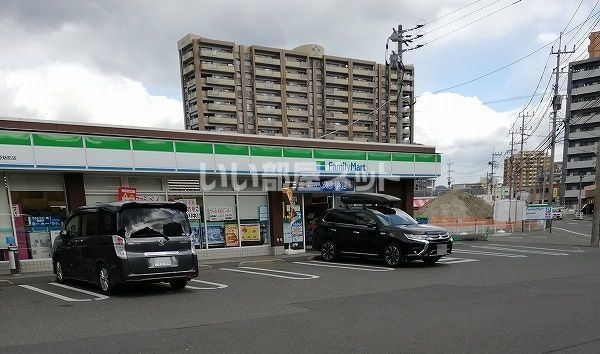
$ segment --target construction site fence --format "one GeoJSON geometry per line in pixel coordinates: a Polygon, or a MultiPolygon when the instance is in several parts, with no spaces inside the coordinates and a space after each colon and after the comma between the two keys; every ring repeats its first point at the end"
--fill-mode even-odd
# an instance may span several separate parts
{"type": "Polygon", "coordinates": [[[544,220],[534,220],[510,222],[495,221],[491,220],[469,221],[468,222],[457,220],[453,222],[446,220],[437,222],[434,220],[429,222],[429,224],[439,226],[445,228],[452,235],[489,235],[503,233],[526,232],[544,230],[546,225],[544,220]]]}

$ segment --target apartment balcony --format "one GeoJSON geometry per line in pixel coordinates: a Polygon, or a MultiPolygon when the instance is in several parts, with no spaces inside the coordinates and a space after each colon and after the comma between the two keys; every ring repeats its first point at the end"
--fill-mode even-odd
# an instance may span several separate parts
{"type": "Polygon", "coordinates": [[[212,77],[208,77],[204,79],[203,79],[205,83],[210,84],[220,85],[227,86],[235,86],[235,82],[233,79],[221,78],[212,77]]]}
{"type": "Polygon", "coordinates": [[[309,101],[308,100],[307,98],[301,98],[291,97],[287,97],[286,100],[287,103],[292,104],[300,104],[307,105],[309,101]]]}
{"type": "Polygon", "coordinates": [[[353,74],[356,75],[367,76],[371,76],[371,77],[375,76],[375,72],[373,70],[357,69],[353,69],[353,74]]]}
{"type": "Polygon", "coordinates": [[[391,134],[392,133],[395,134],[397,133],[397,129],[393,126],[391,126],[389,130],[391,134]]]}
{"type": "Polygon", "coordinates": [[[207,92],[207,96],[210,97],[226,98],[230,99],[234,99],[237,97],[236,96],[235,92],[228,91],[210,90],[208,91],[207,92]]]}
{"type": "Polygon", "coordinates": [[[591,160],[579,161],[571,161],[567,162],[567,169],[589,168],[595,168],[595,159],[589,159],[591,160]]]}
{"type": "Polygon", "coordinates": [[[336,90],[329,88],[330,89],[326,89],[326,94],[334,96],[347,98],[349,93],[348,91],[344,90],[336,90]]]}
{"type": "Polygon", "coordinates": [[[329,65],[331,64],[327,65],[326,66],[326,71],[330,72],[347,73],[348,73],[348,67],[343,66],[329,65]]]}
{"type": "Polygon", "coordinates": [[[295,92],[301,92],[305,93],[308,92],[308,88],[306,86],[296,85],[286,85],[286,91],[295,92]]]}
{"type": "Polygon", "coordinates": [[[237,125],[238,123],[237,119],[232,117],[221,117],[209,116],[208,119],[208,123],[211,124],[222,124],[237,125]]]}
{"type": "Polygon", "coordinates": [[[226,104],[212,103],[208,103],[210,104],[205,104],[204,107],[205,111],[209,110],[212,111],[221,111],[236,112],[237,108],[235,104],[226,104]]]}
{"type": "Polygon", "coordinates": [[[369,110],[373,110],[374,108],[373,104],[359,103],[354,102],[352,105],[353,108],[356,109],[369,110]]]}
{"type": "Polygon", "coordinates": [[[572,89],[571,94],[572,96],[584,94],[595,93],[600,92],[600,84],[595,84],[593,85],[583,86],[575,88],[572,89]]]}
{"type": "Polygon", "coordinates": [[[257,94],[256,97],[256,101],[269,102],[279,103],[281,102],[281,98],[280,96],[261,94],[257,94]]]}
{"type": "Polygon", "coordinates": [[[326,77],[326,83],[337,84],[344,85],[348,85],[348,81],[347,77],[346,79],[330,77],[326,77]]]}
{"type": "Polygon", "coordinates": [[[375,97],[376,96],[372,93],[362,92],[353,91],[352,93],[352,97],[355,98],[374,99],[375,97]]]}
{"type": "Polygon", "coordinates": [[[277,115],[281,115],[282,113],[281,109],[277,108],[263,107],[257,107],[256,111],[257,111],[258,114],[266,114],[277,115]]]}
{"type": "Polygon", "coordinates": [[[201,63],[201,70],[222,72],[233,73],[235,70],[233,65],[228,65],[216,63],[201,63]]]}
{"type": "Polygon", "coordinates": [[[591,114],[582,116],[573,117],[573,115],[570,120],[570,125],[571,127],[586,123],[600,123],[600,113],[593,113],[595,114],[591,114]]]}
{"type": "Polygon", "coordinates": [[[201,49],[199,54],[203,57],[206,57],[224,59],[233,60],[234,58],[233,53],[224,51],[217,50],[201,49]]]}
{"type": "Polygon", "coordinates": [[[331,107],[342,108],[348,108],[348,102],[339,101],[333,100],[326,100],[326,105],[331,107]]]}
{"type": "Polygon", "coordinates": [[[580,146],[568,147],[567,151],[567,155],[588,154],[596,154],[597,150],[597,148],[596,144],[591,144],[593,145],[580,146]]]}
{"type": "Polygon", "coordinates": [[[304,81],[308,80],[308,76],[306,74],[292,73],[286,73],[286,79],[300,80],[304,80],[304,81]]]}
{"type": "Polygon", "coordinates": [[[375,129],[371,126],[353,125],[353,131],[358,132],[373,132],[374,130],[375,129]]]}
{"type": "Polygon", "coordinates": [[[279,83],[261,82],[257,82],[256,81],[255,86],[257,89],[265,89],[281,91],[281,86],[279,83]]]}
{"type": "Polygon", "coordinates": [[[414,91],[414,87],[411,85],[405,85],[407,84],[403,85],[403,91],[407,92],[411,92],[414,91]]]}
{"type": "MultiPolygon", "coordinates": [[[[390,116],[389,121],[392,124],[396,124],[398,121],[399,120],[395,117],[391,117],[390,116]]],[[[384,116],[384,120],[385,122],[385,118],[384,116]]]]}
{"type": "Polygon", "coordinates": [[[352,140],[354,141],[365,142],[369,142],[370,140],[370,138],[364,137],[354,136],[352,140]]]}
{"type": "Polygon", "coordinates": [[[348,141],[349,139],[349,137],[347,136],[334,136],[333,140],[344,141],[348,141]]]}
{"type": "Polygon", "coordinates": [[[571,111],[576,110],[589,108],[593,108],[600,107],[600,100],[594,99],[593,99],[589,101],[577,102],[571,103],[571,111]]]}
{"type": "Polygon", "coordinates": [[[348,120],[348,114],[344,113],[334,112],[327,112],[326,117],[329,119],[335,119],[348,120]]]}
{"type": "Polygon", "coordinates": [[[264,56],[255,55],[254,59],[256,64],[257,63],[266,64],[270,64],[280,66],[280,59],[273,58],[264,56]]]}
{"type": "Polygon", "coordinates": [[[375,86],[375,82],[371,81],[353,80],[353,86],[361,87],[365,87],[374,88],[375,86]]]}
{"type": "Polygon", "coordinates": [[[181,59],[183,63],[184,62],[185,62],[190,59],[193,58],[194,54],[193,51],[189,51],[187,52],[183,55],[181,59]]]}
{"type": "Polygon", "coordinates": [[[344,131],[348,131],[348,129],[349,129],[347,124],[341,124],[327,123],[327,127],[329,131],[331,130],[344,131]]]}
{"type": "Polygon", "coordinates": [[[303,110],[289,109],[288,107],[287,111],[287,115],[289,116],[304,117],[308,117],[308,112],[307,110],[303,110]]]}
{"type": "Polygon", "coordinates": [[[280,78],[281,76],[281,72],[279,71],[262,69],[258,68],[255,71],[255,76],[272,77],[276,78],[280,78]]]}
{"type": "MultiPolygon", "coordinates": [[[[583,176],[582,183],[594,183],[595,181],[595,174],[591,173],[593,174],[586,174],[583,176]]],[[[567,176],[566,179],[566,183],[572,184],[574,183],[578,184],[579,182],[579,176],[577,175],[575,176],[567,176]]],[[[582,198],[584,194],[582,189],[582,198]]]]}
{"type": "Polygon", "coordinates": [[[198,105],[196,104],[189,106],[187,110],[187,112],[192,113],[197,111],[198,109],[198,105]]]}
{"type": "Polygon", "coordinates": [[[286,60],[285,63],[286,66],[296,68],[308,68],[308,66],[307,62],[301,61],[290,60],[286,60]]]}
{"type": "Polygon", "coordinates": [[[259,126],[268,127],[275,127],[282,128],[282,121],[280,120],[274,120],[258,119],[258,121],[257,121],[259,126]]]}
{"type": "Polygon", "coordinates": [[[194,71],[194,64],[192,64],[185,66],[183,69],[183,75],[185,75],[189,74],[189,73],[194,71]]]}
{"type": "Polygon", "coordinates": [[[309,127],[309,123],[307,122],[289,122],[288,120],[287,126],[288,128],[301,129],[308,129],[309,127]]]}
{"type": "Polygon", "coordinates": [[[585,139],[596,138],[600,136],[600,129],[593,129],[595,130],[582,131],[570,132],[568,135],[569,140],[585,139]]]}
{"type": "Polygon", "coordinates": [[[587,78],[592,78],[596,76],[600,76],[600,68],[592,70],[584,71],[586,70],[581,70],[578,72],[574,72],[572,75],[572,79],[573,81],[582,79],[587,78]]]}

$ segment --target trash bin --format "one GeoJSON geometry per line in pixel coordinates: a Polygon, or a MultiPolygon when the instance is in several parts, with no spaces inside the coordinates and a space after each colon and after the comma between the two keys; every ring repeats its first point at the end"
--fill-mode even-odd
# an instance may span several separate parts
{"type": "Polygon", "coordinates": [[[419,224],[428,224],[428,217],[417,217],[416,219],[419,224]]]}
{"type": "Polygon", "coordinates": [[[21,272],[21,268],[20,264],[18,247],[13,245],[9,245],[8,247],[9,259],[10,273],[13,274],[18,274],[21,272]]]}

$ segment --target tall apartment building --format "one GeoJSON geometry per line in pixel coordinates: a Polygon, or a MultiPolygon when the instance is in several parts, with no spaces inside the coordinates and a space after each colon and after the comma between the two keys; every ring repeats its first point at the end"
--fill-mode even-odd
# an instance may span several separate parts
{"type": "Polygon", "coordinates": [[[590,34],[589,58],[584,60],[569,63],[568,86],[568,96],[566,104],[566,119],[565,140],[563,152],[563,170],[562,177],[564,182],[561,186],[561,195],[566,206],[573,207],[577,205],[579,190],[580,175],[582,175],[582,188],[594,184],[595,174],[595,160],[598,142],[600,138],[600,57],[596,56],[600,47],[600,39],[597,32],[590,34]]]}
{"type": "Polygon", "coordinates": [[[181,73],[181,80],[186,129],[209,131],[226,131],[247,134],[376,142],[413,143],[414,99],[414,68],[410,65],[405,66],[403,78],[403,101],[401,119],[397,119],[396,93],[397,72],[385,65],[370,61],[324,55],[324,47],[316,45],[304,45],[291,50],[258,46],[247,46],[188,34],[178,41],[181,73]]]}
{"type": "Polygon", "coordinates": [[[541,188],[543,174],[547,172],[550,162],[548,154],[543,151],[525,151],[514,154],[512,158],[506,158],[504,161],[504,167],[503,184],[508,187],[512,181],[513,189],[516,195],[520,191],[526,191],[532,193],[541,188]]]}

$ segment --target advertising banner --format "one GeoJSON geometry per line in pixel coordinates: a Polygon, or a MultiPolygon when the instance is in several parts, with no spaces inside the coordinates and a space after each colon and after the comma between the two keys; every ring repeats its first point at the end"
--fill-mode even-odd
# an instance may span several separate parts
{"type": "Polygon", "coordinates": [[[215,208],[208,208],[208,211],[209,221],[219,221],[232,220],[234,219],[233,215],[233,211],[232,208],[228,207],[217,207],[215,208]]]}
{"type": "Polygon", "coordinates": [[[258,224],[243,224],[245,225],[240,225],[241,229],[240,230],[240,236],[242,241],[260,241],[260,225],[258,224]]]}
{"type": "Polygon", "coordinates": [[[222,225],[208,225],[207,228],[207,239],[208,245],[223,244],[225,243],[224,228],[222,225]]]}
{"type": "Polygon", "coordinates": [[[224,226],[224,228],[226,240],[226,246],[228,247],[232,247],[239,246],[238,229],[238,225],[236,224],[229,224],[224,226]]]}

